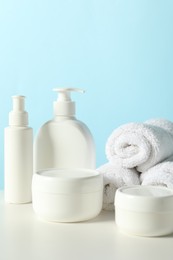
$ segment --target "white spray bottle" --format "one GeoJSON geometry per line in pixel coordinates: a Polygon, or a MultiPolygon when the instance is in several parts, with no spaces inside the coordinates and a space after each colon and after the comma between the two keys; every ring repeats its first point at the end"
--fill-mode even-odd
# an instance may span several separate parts
{"type": "Polygon", "coordinates": [[[96,166],[95,150],[95,146],[93,138],[91,133],[87,126],[82,122],[76,119],[75,114],[75,102],[72,101],[70,95],[71,92],[79,92],[83,93],[84,91],[80,89],[72,88],[53,89],[58,93],[58,99],[54,103],[54,119],[49,121],[43,125],[40,129],[36,138],[34,147],[35,153],[35,171],[37,171],[49,168],[87,168],[94,169],[96,166]]]}
{"type": "Polygon", "coordinates": [[[9,127],[5,128],[4,153],[5,187],[5,201],[11,203],[26,203],[31,202],[31,187],[33,171],[33,133],[32,128],[28,127],[28,113],[24,109],[24,96],[13,96],[13,110],[9,114],[9,127]]]}

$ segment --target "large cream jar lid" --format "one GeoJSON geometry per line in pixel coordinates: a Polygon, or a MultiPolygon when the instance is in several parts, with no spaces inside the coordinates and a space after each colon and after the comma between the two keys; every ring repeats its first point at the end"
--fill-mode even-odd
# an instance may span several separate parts
{"type": "Polygon", "coordinates": [[[35,189],[40,192],[68,194],[75,193],[86,193],[95,192],[103,189],[103,176],[98,172],[96,170],[80,168],[66,168],[62,169],[49,169],[41,171],[38,172],[34,174],[33,179],[33,189],[35,189]]]}

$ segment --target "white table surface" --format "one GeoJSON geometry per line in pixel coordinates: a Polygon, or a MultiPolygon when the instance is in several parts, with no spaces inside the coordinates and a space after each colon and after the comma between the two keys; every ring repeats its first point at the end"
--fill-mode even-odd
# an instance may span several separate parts
{"type": "Polygon", "coordinates": [[[0,192],[0,260],[84,260],[121,260],[125,259],[142,260],[169,260],[173,260],[173,235],[165,237],[149,238],[137,237],[124,234],[119,231],[116,226],[114,220],[114,212],[102,211],[100,215],[96,218],[87,222],[63,224],[59,223],[50,223],[42,221],[35,215],[32,209],[32,204],[27,204],[17,205],[4,203],[3,192],[0,192]]]}

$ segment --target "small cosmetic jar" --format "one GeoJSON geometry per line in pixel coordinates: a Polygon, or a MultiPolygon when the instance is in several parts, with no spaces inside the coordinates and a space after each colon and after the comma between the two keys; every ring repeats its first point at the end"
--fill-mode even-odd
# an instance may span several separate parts
{"type": "Polygon", "coordinates": [[[115,220],[118,227],[124,232],[135,235],[142,236],[161,236],[169,234],[173,232],[173,190],[165,187],[159,186],[143,186],[137,185],[135,186],[125,186],[120,188],[116,191],[115,200],[115,220]]]}
{"type": "Polygon", "coordinates": [[[48,221],[59,222],[76,222],[88,220],[93,218],[97,216],[100,212],[102,208],[103,190],[103,176],[95,170],[87,169],[80,169],[50,169],[38,172],[33,175],[32,186],[33,209],[38,216],[43,219],[48,221]]]}

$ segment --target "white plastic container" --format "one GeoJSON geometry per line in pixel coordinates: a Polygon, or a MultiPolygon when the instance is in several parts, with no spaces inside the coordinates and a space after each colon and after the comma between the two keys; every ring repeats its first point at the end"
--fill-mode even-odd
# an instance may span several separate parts
{"type": "Polygon", "coordinates": [[[33,171],[33,133],[32,128],[28,127],[28,113],[24,109],[24,96],[13,96],[13,109],[9,115],[9,127],[5,128],[4,139],[4,156],[5,188],[4,186],[5,194],[5,201],[11,203],[26,203],[31,202],[32,198],[31,193],[31,187],[33,171]]]}
{"type": "Polygon", "coordinates": [[[140,236],[161,236],[169,234],[173,232],[173,190],[165,187],[153,186],[142,186],[126,186],[118,189],[115,196],[115,220],[118,227],[123,231],[132,234],[140,236]]]}
{"type": "Polygon", "coordinates": [[[59,222],[75,222],[84,221],[96,217],[100,212],[102,208],[103,185],[103,181],[102,176],[97,171],[89,169],[81,169],[50,169],[45,171],[41,171],[34,174],[33,179],[32,186],[33,204],[33,208],[36,214],[41,218],[48,221],[59,222]]]}
{"type": "Polygon", "coordinates": [[[34,144],[34,152],[35,164],[34,170],[37,171],[50,168],[86,168],[95,169],[96,165],[95,144],[91,133],[87,126],[82,122],[76,119],[75,114],[75,102],[71,101],[70,95],[71,91],[79,92],[83,92],[83,90],[70,88],[63,89],[55,89],[58,93],[58,99],[54,103],[54,118],[43,125],[40,129],[36,137],[34,144]]]}

